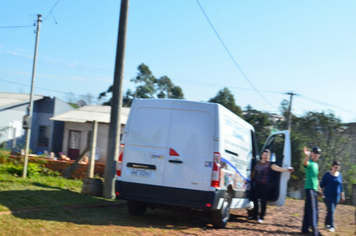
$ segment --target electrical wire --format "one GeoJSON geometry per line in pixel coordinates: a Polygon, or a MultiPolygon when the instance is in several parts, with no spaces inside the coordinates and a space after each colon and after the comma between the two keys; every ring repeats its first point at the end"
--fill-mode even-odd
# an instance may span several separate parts
{"type": "MultiPolygon", "coordinates": [[[[50,91],[64,94],[68,94],[68,92],[65,92],[51,89],[39,87],[35,86],[36,89],[40,89],[50,91]]],[[[30,85],[24,84],[19,83],[6,80],[0,79],[0,81],[1,81],[14,84],[20,85],[28,87],[32,87],[30,85]]],[[[78,94],[71,93],[71,94],[79,96],[83,96],[82,95],[78,94]]]]}
{"type": "Polygon", "coordinates": [[[1,29],[12,28],[23,28],[32,27],[35,25],[28,25],[24,26],[6,26],[0,27],[1,29]]]}
{"type": "Polygon", "coordinates": [[[44,21],[47,20],[47,19],[51,14],[54,19],[56,24],[57,24],[57,22],[55,18],[52,13],[55,8],[57,5],[61,0],[57,0],[57,2],[55,3],[50,11],[44,19],[44,21]]]}
{"type": "Polygon", "coordinates": [[[304,99],[315,103],[321,105],[332,108],[334,108],[345,111],[346,112],[353,114],[356,114],[356,111],[348,110],[350,109],[343,108],[339,106],[334,105],[326,102],[321,101],[311,98],[299,94],[300,97],[304,99]]]}
{"type": "Polygon", "coordinates": [[[260,96],[262,98],[270,105],[274,108],[277,109],[274,105],[269,102],[258,90],[253,84],[243,71],[234,58],[225,44],[216,30],[213,25],[209,18],[205,12],[199,1],[200,0],[196,0],[196,1],[204,15],[216,35],[226,51],[234,63],[235,65],[243,76],[252,87],[260,96]]]}

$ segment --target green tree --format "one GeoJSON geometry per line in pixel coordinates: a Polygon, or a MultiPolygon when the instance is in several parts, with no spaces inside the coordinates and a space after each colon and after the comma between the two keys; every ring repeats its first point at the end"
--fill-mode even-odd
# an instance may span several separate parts
{"type": "Polygon", "coordinates": [[[157,81],[157,90],[160,91],[157,95],[158,98],[167,98],[180,99],[184,99],[184,95],[182,90],[181,87],[177,86],[174,85],[171,80],[168,76],[161,76],[157,81]]]}
{"type": "MultiPolygon", "coordinates": [[[[130,80],[138,85],[134,92],[129,89],[124,93],[123,98],[123,106],[130,106],[134,98],[153,98],[156,96],[159,98],[184,99],[184,95],[181,87],[174,85],[171,80],[168,76],[163,76],[158,79],[152,73],[148,66],[143,63],[141,63],[137,68],[138,71],[136,76],[130,80]]],[[[107,96],[108,93],[112,93],[112,86],[110,86],[107,91],[100,93],[99,98],[100,99],[107,96]]],[[[111,105],[111,99],[103,104],[104,105],[111,105]]]]}
{"type": "Polygon", "coordinates": [[[241,106],[236,105],[235,100],[233,95],[227,87],[225,87],[217,93],[217,95],[209,100],[209,102],[218,103],[222,105],[228,109],[232,112],[241,117],[242,117],[242,111],[240,107],[241,106]]]}
{"type": "Polygon", "coordinates": [[[148,66],[143,63],[141,63],[138,67],[138,72],[135,78],[131,79],[132,82],[137,83],[140,85],[136,88],[135,95],[136,98],[153,98],[156,91],[156,87],[155,85],[157,82],[157,80],[153,75],[151,71],[148,66]]]}
{"type": "Polygon", "coordinates": [[[244,119],[254,127],[257,140],[258,144],[258,147],[261,148],[270,134],[270,128],[269,128],[272,124],[272,122],[268,119],[269,115],[268,113],[264,113],[260,111],[253,109],[249,104],[246,108],[246,114],[244,115],[244,119]]]}
{"type": "Polygon", "coordinates": [[[319,160],[319,172],[323,173],[329,170],[331,164],[334,160],[338,160],[344,163],[343,166],[351,164],[351,161],[355,159],[355,156],[350,156],[347,152],[355,141],[355,134],[354,129],[346,127],[342,124],[341,120],[337,118],[332,112],[327,113],[323,112],[308,112],[305,116],[293,119],[292,124],[292,131],[297,132],[305,141],[305,146],[310,148],[317,146],[321,148],[322,152],[321,158],[319,160]]]}

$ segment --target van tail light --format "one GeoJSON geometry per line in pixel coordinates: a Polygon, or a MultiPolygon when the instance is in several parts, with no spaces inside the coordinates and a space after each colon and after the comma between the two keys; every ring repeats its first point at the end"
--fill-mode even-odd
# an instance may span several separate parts
{"type": "Polygon", "coordinates": [[[179,156],[179,155],[174,149],[170,148],[169,151],[169,155],[172,156],[179,156]]]}
{"type": "Polygon", "coordinates": [[[121,177],[122,163],[123,156],[124,150],[124,144],[121,144],[120,147],[119,153],[120,152],[117,165],[117,176],[120,177],[121,177]]]}
{"type": "Polygon", "coordinates": [[[211,187],[219,187],[220,185],[220,164],[221,158],[220,153],[216,153],[218,152],[214,153],[214,159],[213,163],[212,176],[211,187]]]}

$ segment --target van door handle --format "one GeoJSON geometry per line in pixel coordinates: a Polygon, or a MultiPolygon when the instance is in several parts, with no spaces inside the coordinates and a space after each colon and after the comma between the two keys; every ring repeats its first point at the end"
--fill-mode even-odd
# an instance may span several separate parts
{"type": "Polygon", "coordinates": [[[180,160],[169,160],[170,163],[174,163],[181,164],[184,162],[180,160]]]}

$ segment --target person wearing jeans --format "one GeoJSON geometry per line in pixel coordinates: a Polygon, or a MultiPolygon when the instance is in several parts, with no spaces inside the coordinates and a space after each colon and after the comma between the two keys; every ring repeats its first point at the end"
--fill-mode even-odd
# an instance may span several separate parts
{"type": "Polygon", "coordinates": [[[313,148],[312,153],[308,148],[304,147],[305,158],[303,164],[306,169],[306,179],[305,188],[306,198],[305,203],[303,220],[302,227],[302,233],[312,233],[313,236],[319,236],[321,235],[318,229],[318,204],[317,200],[318,196],[318,193],[320,189],[318,179],[319,167],[317,162],[321,154],[320,148],[316,147],[313,148]],[[309,227],[311,227],[313,232],[309,231],[309,227]]]}
{"type": "Polygon", "coordinates": [[[327,214],[325,220],[325,227],[331,232],[335,232],[334,217],[334,212],[337,204],[340,200],[341,203],[345,201],[345,197],[342,185],[342,174],[339,172],[340,168],[340,162],[335,160],[332,164],[332,168],[324,174],[319,186],[323,189],[324,199],[327,209],[327,214]]]}

